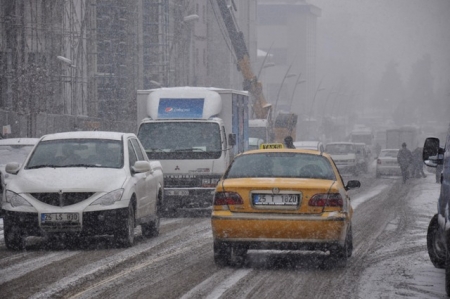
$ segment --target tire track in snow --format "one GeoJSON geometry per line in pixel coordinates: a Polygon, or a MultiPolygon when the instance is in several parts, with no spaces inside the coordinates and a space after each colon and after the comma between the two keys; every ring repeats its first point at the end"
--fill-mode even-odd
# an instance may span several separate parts
{"type": "Polygon", "coordinates": [[[24,275],[35,270],[48,265],[56,261],[59,261],[63,259],[69,258],[80,253],[80,251],[76,251],[72,252],[68,252],[54,253],[37,258],[20,263],[14,265],[1,270],[0,281],[0,285],[24,275]]]}
{"type": "MultiPolygon", "coordinates": [[[[58,294],[74,288],[105,273],[106,273],[134,258],[169,240],[180,236],[181,235],[189,239],[188,236],[192,234],[197,234],[202,231],[210,229],[209,224],[210,220],[208,219],[197,224],[182,228],[150,240],[144,243],[138,244],[128,249],[122,251],[115,255],[109,256],[94,263],[82,267],[71,275],[67,276],[60,280],[55,282],[39,293],[37,293],[30,297],[36,299],[54,297],[58,294]]],[[[172,247],[179,247],[184,244],[176,244],[172,247]]],[[[169,249],[165,249],[164,252],[168,253],[169,250],[174,248],[170,247],[169,249]]],[[[162,253],[158,252],[157,255],[162,253]]]]}

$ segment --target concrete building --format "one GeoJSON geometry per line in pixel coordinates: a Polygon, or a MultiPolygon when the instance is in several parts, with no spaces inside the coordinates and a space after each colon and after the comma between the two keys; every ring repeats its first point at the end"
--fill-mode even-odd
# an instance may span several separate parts
{"type": "Polygon", "coordinates": [[[307,116],[314,115],[314,104],[317,94],[321,88],[316,77],[316,51],[317,19],[321,14],[321,9],[302,0],[259,0],[257,10],[257,43],[259,52],[258,67],[261,71],[260,80],[262,81],[266,98],[277,110],[294,112],[300,116],[297,128],[297,138],[302,131],[302,120],[307,116]],[[265,59],[265,65],[261,65],[265,59]]]}
{"type": "MultiPolygon", "coordinates": [[[[113,130],[134,132],[136,128],[136,90],[155,88],[159,86],[210,86],[226,88],[242,89],[243,78],[236,66],[236,60],[217,5],[217,0],[82,0],[48,1],[0,0],[0,126],[11,126],[11,137],[34,137],[49,133],[79,129],[113,130]]],[[[236,0],[229,2],[236,22],[246,38],[250,56],[256,60],[256,0],[236,0]]]]}

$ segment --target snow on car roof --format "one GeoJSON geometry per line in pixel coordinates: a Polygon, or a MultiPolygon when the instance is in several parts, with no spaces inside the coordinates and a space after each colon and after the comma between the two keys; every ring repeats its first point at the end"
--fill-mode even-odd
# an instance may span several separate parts
{"type": "Polygon", "coordinates": [[[306,146],[317,147],[318,143],[319,144],[321,143],[318,141],[296,141],[292,143],[296,146],[306,146]]]}
{"type": "Polygon", "coordinates": [[[67,132],[50,134],[43,136],[42,140],[46,140],[69,139],[88,138],[101,139],[107,139],[120,140],[126,136],[135,136],[135,134],[131,133],[116,132],[98,131],[74,131],[72,132],[67,132]]]}
{"type": "Polygon", "coordinates": [[[20,144],[27,145],[32,145],[36,144],[39,140],[39,138],[9,138],[5,139],[0,139],[0,145],[22,145],[20,144]]]}

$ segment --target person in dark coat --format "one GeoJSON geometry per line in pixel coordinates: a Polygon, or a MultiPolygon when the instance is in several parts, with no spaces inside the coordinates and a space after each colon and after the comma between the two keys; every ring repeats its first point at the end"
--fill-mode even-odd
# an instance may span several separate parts
{"type": "Polygon", "coordinates": [[[293,143],[293,138],[290,136],[286,136],[284,139],[284,141],[286,148],[295,149],[295,147],[293,143]]]}
{"type": "Polygon", "coordinates": [[[409,177],[409,174],[408,169],[413,161],[413,157],[411,152],[407,147],[406,143],[402,143],[402,147],[399,151],[397,156],[397,160],[400,166],[403,180],[404,184],[409,177]]]}

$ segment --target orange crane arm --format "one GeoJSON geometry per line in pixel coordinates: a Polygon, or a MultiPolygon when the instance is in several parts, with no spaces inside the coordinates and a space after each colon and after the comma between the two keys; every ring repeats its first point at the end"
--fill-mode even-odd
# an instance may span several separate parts
{"type": "Polygon", "coordinates": [[[249,91],[253,96],[253,111],[256,119],[268,119],[271,108],[272,105],[266,101],[263,92],[261,83],[255,75],[252,70],[248,52],[242,32],[238,31],[226,2],[226,0],[217,0],[218,5],[226,28],[238,61],[238,67],[244,78],[243,89],[249,91]]]}

